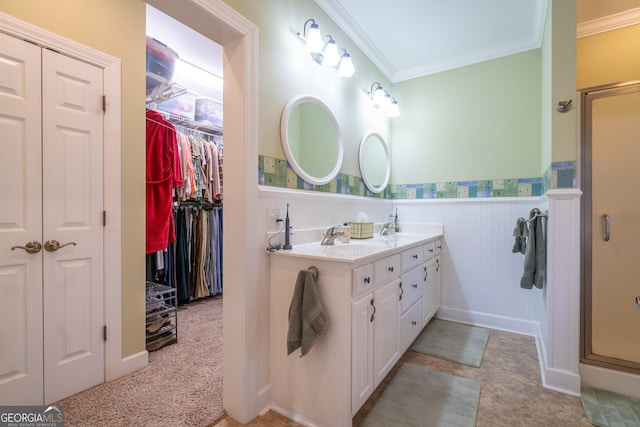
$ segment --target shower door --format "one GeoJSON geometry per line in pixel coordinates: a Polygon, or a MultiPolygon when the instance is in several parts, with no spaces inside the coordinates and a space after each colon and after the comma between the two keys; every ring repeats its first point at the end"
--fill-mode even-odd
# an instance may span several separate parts
{"type": "Polygon", "coordinates": [[[582,94],[582,122],[583,211],[583,246],[582,269],[583,273],[582,312],[582,362],[632,372],[640,372],[640,310],[636,306],[635,298],[640,294],[640,132],[640,83],[627,84],[593,90],[582,94]]]}

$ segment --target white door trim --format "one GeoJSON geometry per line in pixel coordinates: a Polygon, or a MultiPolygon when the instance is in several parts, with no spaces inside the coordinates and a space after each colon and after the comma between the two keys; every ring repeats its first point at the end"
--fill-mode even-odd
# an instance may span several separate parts
{"type": "Polygon", "coordinates": [[[104,73],[104,92],[107,98],[107,110],[104,117],[104,205],[108,215],[104,244],[104,282],[105,320],[109,333],[105,349],[105,381],[112,380],[147,365],[146,352],[144,358],[135,358],[133,363],[122,359],[121,350],[121,204],[121,65],[120,59],[108,55],[0,12],[0,31],[39,45],[102,68],[104,73]]]}

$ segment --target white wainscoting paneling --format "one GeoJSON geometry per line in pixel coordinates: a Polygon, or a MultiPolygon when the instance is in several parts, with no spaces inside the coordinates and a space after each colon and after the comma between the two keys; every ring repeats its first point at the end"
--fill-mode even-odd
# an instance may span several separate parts
{"type": "Polygon", "coordinates": [[[513,231],[518,217],[527,218],[534,207],[546,211],[545,201],[537,198],[476,199],[454,199],[407,201],[395,201],[401,226],[406,223],[440,223],[444,225],[442,293],[442,304],[437,317],[530,335],[537,334],[537,326],[544,314],[543,292],[539,289],[521,289],[520,284],[524,263],[524,255],[512,252],[514,242],[513,231]]]}

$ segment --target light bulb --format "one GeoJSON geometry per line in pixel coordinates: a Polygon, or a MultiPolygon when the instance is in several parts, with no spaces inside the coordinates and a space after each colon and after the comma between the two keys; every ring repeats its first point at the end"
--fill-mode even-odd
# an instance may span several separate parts
{"type": "Polygon", "coordinates": [[[305,51],[311,53],[321,53],[324,45],[322,38],[318,25],[316,23],[312,23],[307,33],[306,40],[305,51]]]}
{"type": "Polygon", "coordinates": [[[335,41],[331,38],[327,43],[325,47],[323,52],[324,56],[322,61],[322,65],[331,66],[336,66],[340,60],[339,53],[335,41]]]}
{"type": "Polygon", "coordinates": [[[377,108],[381,106],[384,101],[385,93],[382,87],[377,87],[379,88],[375,89],[373,94],[372,101],[374,107],[377,108]]]}
{"type": "Polygon", "coordinates": [[[337,75],[340,77],[351,77],[355,70],[351,59],[350,54],[345,52],[341,58],[337,75]]]}
{"type": "Polygon", "coordinates": [[[399,107],[397,102],[394,98],[387,112],[387,116],[392,118],[397,117],[400,115],[399,107]]]}

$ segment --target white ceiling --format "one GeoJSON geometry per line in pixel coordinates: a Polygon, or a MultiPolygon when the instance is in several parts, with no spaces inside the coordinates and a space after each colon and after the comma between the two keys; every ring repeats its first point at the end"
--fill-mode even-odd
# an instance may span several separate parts
{"type": "MultiPolygon", "coordinates": [[[[533,49],[540,48],[548,0],[395,0],[392,4],[385,0],[315,0],[318,5],[345,31],[372,62],[393,82],[414,78],[533,49]]],[[[591,21],[640,7],[640,0],[577,0],[577,24],[591,21]]],[[[318,22],[321,30],[323,22],[318,22]]]]}
{"type": "MultiPolygon", "coordinates": [[[[540,47],[545,14],[548,0],[395,0],[392,4],[386,0],[315,0],[384,74],[392,83],[540,47]]],[[[222,47],[150,6],[147,6],[147,34],[168,44],[179,52],[180,57],[217,75],[222,75],[222,47]]],[[[640,22],[640,0],[576,0],[578,33],[581,27],[618,17],[614,25],[626,25],[640,22]],[[619,15],[630,17],[620,24],[619,15]]],[[[323,22],[319,20],[321,32],[323,22]]],[[[358,59],[353,57],[356,67],[358,59]]]]}

